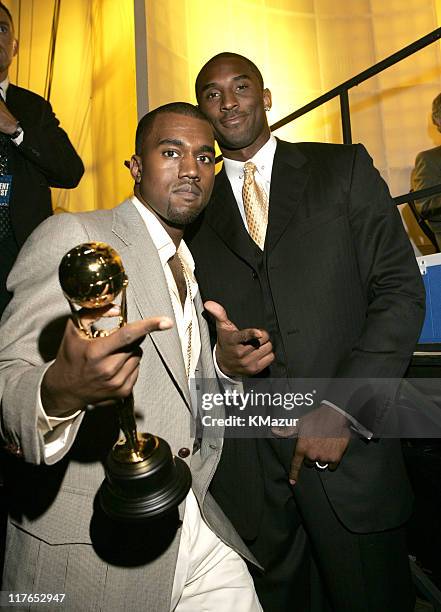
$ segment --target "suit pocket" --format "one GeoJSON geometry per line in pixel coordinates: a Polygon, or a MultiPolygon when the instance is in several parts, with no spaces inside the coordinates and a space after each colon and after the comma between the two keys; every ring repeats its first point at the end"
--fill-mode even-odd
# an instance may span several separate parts
{"type": "Polygon", "coordinates": [[[36,519],[29,518],[23,515],[18,519],[12,516],[9,521],[20,529],[51,545],[74,543],[91,544],[90,529],[94,500],[93,496],[90,492],[78,490],[70,490],[63,488],[46,511],[36,519]]]}
{"type": "MultiPolygon", "coordinates": [[[[332,223],[336,223],[344,217],[345,211],[345,204],[341,203],[341,204],[338,203],[331,206],[325,210],[319,213],[309,217],[299,222],[296,222],[293,234],[297,237],[304,235],[321,228],[325,225],[328,226],[332,223]]],[[[330,231],[327,226],[325,231],[330,231]]]]}

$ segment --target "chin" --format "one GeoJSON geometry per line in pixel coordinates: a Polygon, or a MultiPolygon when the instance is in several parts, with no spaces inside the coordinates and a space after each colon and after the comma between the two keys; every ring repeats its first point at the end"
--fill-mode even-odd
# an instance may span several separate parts
{"type": "Polygon", "coordinates": [[[185,226],[189,225],[195,221],[205,207],[205,206],[199,207],[195,210],[189,210],[175,211],[167,216],[169,220],[172,224],[179,226],[185,226]]]}

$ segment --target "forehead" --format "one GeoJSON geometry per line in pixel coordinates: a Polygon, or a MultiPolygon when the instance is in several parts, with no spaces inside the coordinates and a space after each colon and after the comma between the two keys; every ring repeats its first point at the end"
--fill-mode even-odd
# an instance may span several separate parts
{"type": "Polygon", "coordinates": [[[200,147],[205,146],[214,147],[214,135],[210,124],[205,120],[194,117],[172,113],[163,113],[157,115],[151,128],[146,134],[144,138],[144,145],[151,147],[159,146],[164,141],[180,141],[183,145],[188,146],[200,147]]]}
{"type": "Polygon", "coordinates": [[[4,23],[8,24],[12,29],[12,24],[10,19],[8,15],[3,8],[0,8],[0,23],[4,23]]]}
{"type": "Polygon", "coordinates": [[[250,65],[245,59],[238,57],[221,57],[209,63],[201,72],[198,82],[198,88],[199,90],[210,83],[219,83],[223,81],[227,81],[243,75],[258,83],[259,80],[256,74],[250,65]]]}

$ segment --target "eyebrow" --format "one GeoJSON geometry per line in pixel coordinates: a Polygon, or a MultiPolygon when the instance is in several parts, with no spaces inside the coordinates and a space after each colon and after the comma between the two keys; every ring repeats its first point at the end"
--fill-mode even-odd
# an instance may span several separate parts
{"type": "MultiPolygon", "coordinates": [[[[165,144],[169,144],[177,146],[184,146],[184,142],[178,139],[165,138],[165,139],[160,140],[158,144],[161,145],[165,144]]],[[[215,154],[215,148],[209,145],[202,145],[198,150],[198,152],[209,152],[213,154],[215,154]]]]}
{"type": "Polygon", "coordinates": [[[178,146],[182,146],[184,144],[181,140],[168,138],[166,138],[161,140],[160,140],[158,144],[160,145],[165,144],[170,144],[178,146]]]}
{"type": "MultiPolygon", "coordinates": [[[[214,88],[219,86],[216,82],[212,82],[206,84],[202,87],[201,92],[202,93],[208,89],[214,87],[214,88]]],[[[242,74],[236,76],[232,79],[233,81],[244,80],[251,80],[250,76],[246,74],[242,74]]]]}
{"type": "Polygon", "coordinates": [[[214,156],[215,152],[215,151],[214,147],[208,145],[204,145],[200,147],[199,151],[202,152],[208,152],[213,154],[214,156]]]}

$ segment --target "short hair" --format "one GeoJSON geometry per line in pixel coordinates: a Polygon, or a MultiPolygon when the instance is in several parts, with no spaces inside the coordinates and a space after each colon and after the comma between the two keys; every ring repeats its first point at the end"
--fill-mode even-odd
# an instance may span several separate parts
{"type": "Polygon", "coordinates": [[[144,141],[147,133],[152,129],[158,115],[171,113],[191,117],[202,120],[208,123],[206,116],[202,113],[198,107],[192,104],[185,102],[173,102],[161,106],[149,112],[141,118],[137,126],[135,142],[135,152],[138,156],[141,154],[144,141]]]}
{"type": "Polygon", "coordinates": [[[242,60],[247,64],[249,68],[257,77],[260,85],[263,90],[264,86],[264,83],[262,75],[258,67],[248,58],[242,55],[236,53],[230,52],[221,52],[210,59],[206,62],[199,72],[196,78],[195,85],[196,96],[198,99],[198,92],[200,79],[201,75],[205,68],[215,61],[222,58],[236,58],[242,60]]]}
{"type": "Polygon", "coordinates": [[[437,127],[438,131],[440,131],[441,133],[441,94],[438,94],[435,98],[432,103],[432,118],[433,124],[437,127]]]}
{"type": "Polygon", "coordinates": [[[11,13],[7,6],[5,6],[3,2],[0,1],[0,9],[2,9],[7,15],[11,23],[12,28],[14,31],[14,24],[11,13]]]}

